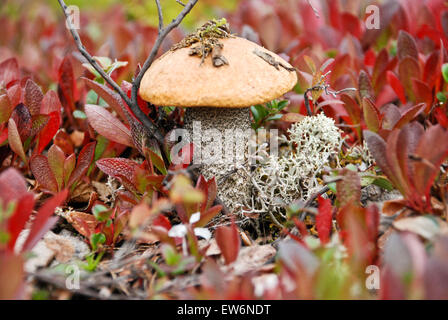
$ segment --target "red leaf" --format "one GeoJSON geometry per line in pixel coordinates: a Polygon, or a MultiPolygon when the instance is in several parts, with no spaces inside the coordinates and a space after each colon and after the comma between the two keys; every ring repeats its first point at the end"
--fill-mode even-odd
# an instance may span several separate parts
{"type": "Polygon", "coordinates": [[[321,197],[318,198],[319,209],[319,213],[316,217],[316,226],[320,240],[321,240],[322,244],[326,244],[329,240],[332,229],[332,207],[330,199],[324,199],[321,197]]]}
{"type": "Polygon", "coordinates": [[[30,136],[32,127],[32,119],[28,109],[22,104],[20,104],[15,107],[11,117],[15,122],[17,127],[22,141],[25,141],[30,136]]]}
{"type": "Polygon", "coordinates": [[[32,116],[35,115],[39,114],[44,96],[41,89],[35,82],[30,79],[28,79],[25,86],[25,104],[28,108],[32,116]]]}
{"type": "Polygon", "coordinates": [[[13,251],[18,237],[20,233],[25,227],[26,222],[29,220],[31,214],[34,207],[35,202],[34,198],[34,194],[25,191],[22,195],[15,209],[14,213],[7,221],[7,230],[9,235],[8,248],[9,250],[13,251]]]}
{"type": "Polygon", "coordinates": [[[50,116],[49,115],[39,114],[32,117],[32,125],[31,129],[30,136],[34,137],[37,134],[46,126],[50,118],[50,116]]]}
{"type": "Polygon", "coordinates": [[[230,227],[225,226],[219,227],[216,231],[215,235],[216,241],[219,247],[224,258],[226,264],[229,264],[233,262],[237,259],[241,244],[239,232],[233,220],[230,227]]]}
{"type": "Polygon", "coordinates": [[[392,71],[387,71],[387,79],[388,83],[392,88],[397,95],[400,100],[402,104],[406,104],[406,100],[404,88],[401,83],[400,81],[392,71]]]}
{"type": "Polygon", "coordinates": [[[409,98],[413,101],[415,101],[415,95],[413,91],[412,79],[421,79],[421,71],[420,66],[418,60],[408,56],[401,60],[398,67],[399,69],[399,77],[404,87],[409,98]]]}
{"type": "Polygon", "coordinates": [[[195,226],[200,227],[202,227],[206,225],[217,215],[221,212],[222,208],[222,205],[216,205],[207,210],[202,213],[201,212],[201,217],[199,221],[195,224],[195,226]]]}
{"type": "Polygon", "coordinates": [[[8,122],[8,140],[10,148],[18,155],[20,156],[24,163],[27,163],[27,161],[23,146],[18,129],[14,120],[14,119],[10,118],[8,122]]]}
{"type": "Polygon", "coordinates": [[[342,180],[337,182],[337,197],[340,203],[340,207],[344,207],[346,204],[350,203],[359,204],[361,197],[361,183],[360,178],[357,172],[349,170],[345,168],[341,172],[342,180]]]}
{"type": "Polygon", "coordinates": [[[429,113],[433,100],[433,96],[432,91],[427,84],[420,80],[414,79],[412,79],[412,82],[414,90],[416,97],[416,102],[419,103],[425,103],[427,108],[426,108],[429,113]]]}
{"type": "Polygon", "coordinates": [[[434,111],[435,119],[436,117],[437,121],[444,129],[448,129],[448,118],[447,116],[441,108],[436,108],[434,111]]]}
{"type": "Polygon", "coordinates": [[[376,107],[370,99],[364,97],[363,102],[363,108],[364,118],[368,129],[373,132],[379,132],[381,126],[380,121],[380,115],[376,107]]]}
{"type": "Polygon", "coordinates": [[[49,120],[46,126],[43,128],[39,134],[38,139],[38,143],[37,154],[40,154],[50,142],[53,138],[59,129],[60,125],[60,116],[59,111],[54,111],[49,114],[49,120]]]}
{"type": "Polygon", "coordinates": [[[0,95],[0,124],[4,123],[8,121],[11,115],[14,108],[7,94],[2,94],[4,95],[0,95]]]}
{"type": "Polygon", "coordinates": [[[425,131],[419,142],[418,146],[415,151],[416,155],[425,161],[414,161],[414,167],[413,174],[416,190],[422,195],[429,196],[430,189],[434,180],[439,172],[439,168],[448,155],[448,133],[439,125],[431,127],[425,131]]]}
{"type": "MultiPolygon", "coordinates": [[[[148,103],[142,99],[141,99],[140,95],[137,95],[137,99],[138,105],[142,111],[146,114],[149,114],[151,111],[149,107],[148,108],[148,103]]],[[[122,88],[126,93],[129,98],[131,98],[132,86],[132,84],[126,81],[123,81],[121,85],[122,88]]],[[[132,115],[135,119],[135,116],[131,110],[126,106],[126,108],[132,115]]]]}
{"type": "Polygon", "coordinates": [[[115,112],[119,115],[121,119],[127,122],[128,120],[125,114],[126,109],[124,106],[123,101],[119,94],[114,91],[106,86],[86,78],[82,78],[85,82],[87,86],[98,94],[109,106],[113,108],[115,112]]]}
{"type": "Polygon", "coordinates": [[[49,231],[57,221],[58,217],[49,218],[53,215],[56,208],[62,204],[65,200],[68,194],[68,190],[64,190],[57,194],[53,197],[45,202],[45,203],[38,211],[34,220],[29,234],[23,247],[22,251],[28,251],[32,249],[47,231],[49,231]]]}
{"type": "Polygon", "coordinates": [[[152,226],[154,227],[158,227],[163,228],[168,231],[170,230],[172,226],[168,218],[162,214],[158,214],[156,218],[153,221],[152,226]]]}
{"type": "Polygon", "coordinates": [[[366,209],[366,223],[368,236],[372,244],[377,242],[377,240],[380,221],[380,214],[377,206],[373,204],[370,204],[366,209]]]}
{"type": "Polygon", "coordinates": [[[401,128],[413,120],[425,109],[425,104],[423,103],[415,106],[406,111],[401,117],[399,121],[395,124],[394,129],[401,128]]]}
{"type": "Polygon", "coordinates": [[[57,112],[59,113],[61,108],[61,104],[59,99],[57,95],[53,90],[49,90],[45,95],[43,98],[41,105],[40,113],[43,114],[50,114],[53,112],[57,112]]]}
{"type": "Polygon", "coordinates": [[[0,300],[8,300],[21,299],[20,292],[23,286],[23,282],[25,277],[24,272],[24,257],[15,254],[10,252],[0,252],[0,283],[2,284],[0,287],[0,300]]]}
{"type": "Polygon", "coordinates": [[[67,187],[70,187],[80,179],[87,171],[93,159],[96,145],[96,142],[92,142],[88,144],[80,151],[78,158],[77,165],[70,177],[67,184],[67,187]]]}
{"type": "Polygon", "coordinates": [[[201,205],[200,211],[203,212],[212,206],[216,197],[217,191],[217,185],[214,177],[211,179],[207,181],[203,176],[201,174],[197,181],[196,188],[200,190],[205,194],[206,200],[201,205]]]}
{"type": "Polygon", "coordinates": [[[397,47],[397,54],[399,58],[399,60],[402,60],[406,58],[406,57],[410,57],[418,61],[418,51],[416,43],[413,37],[408,33],[406,31],[400,30],[398,38],[397,47]]]}
{"type": "Polygon", "coordinates": [[[70,135],[66,132],[60,129],[54,137],[54,144],[56,145],[63,150],[65,154],[70,155],[74,153],[74,148],[70,135]]]}
{"type": "Polygon", "coordinates": [[[77,93],[76,84],[71,61],[68,57],[64,57],[59,69],[58,78],[59,89],[62,94],[61,101],[63,102],[68,114],[71,115],[74,110],[77,93]]]}
{"type": "Polygon", "coordinates": [[[9,88],[15,81],[19,80],[20,76],[19,67],[16,59],[14,58],[10,58],[10,59],[3,61],[0,65],[0,87],[5,86],[3,87],[9,88]]]}
{"type": "Polygon", "coordinates": [[[372,86],[371,81],[367,73],[363,70],[360,71],[358,81],[359,93],[361,97],[361,99],[368,98],[372,98],[373,96],[373,90],[372,86]]]}
{"type": "Polygon", "coordinates": [[[423,79],[427,85],[431,88],[433,88],[440,77],[441,75],[442,62],[441,57],[440,59],[441,55],[438,51],[432,53],[427,60],[425,64],[423,75],[423,79]]]}
{"type": "Polygon", "coordinates": [[[30,160],[30,168],[34,176],[39,184],[45,189],[55,194],[58,190],[58,185],[54,175],[50,167],[48,160],[45,156],[41,155],[34,155],[30,160]]]}
{"type": "Polygon", "coordinates": [[[12,108],[13,108],[19,104],[22,100],[22,89],[20,84],[16,84],[7,89],[7,94],[11,102],[11,104],[12,108]]]}
{"type": "Polygon", "coordinates": [[[61,190],[63,186],[64,176],[64,171],[65,155],[63,151],[56,145],[52,145],[49,150],[47,156],[48,161],[50,168],[53,173],[56,180],[58,186],[58,190],[61,190]]]}
{"type": "Polygon", "coordinates": [[[139,167],[139,164],[135,162],[125,158],[107,158],[96,161],[96,164],[101,171],[114,178],[118,178],[118,176],[122,176],[132,178],[134,175],[135,170],[139,167]]]}
{"type": "Polygon", "coordinates": [[[362,34],[362,30],[361,23],[359,18],[347,12],[343,12],[341,16],[342,26],[343,30],[349,33],[350,33],[357,38],[360,39],[362,34]]]}
{"type": "Polygon", "coordinates": [[[0,199],[4,202],[2,203],[7,203],[11,201],[17,200],[24,195],[28,191],[25,180],[18,170],[12,167],[7,169],[0,174],[0,199]]]}
{"type": "Polygon", "coordinates": [[[115,117],[104,108],[100,106],[94,105],[85,105],[85,111],[90,125],[100,134],[108,139],[119,143],[124,145],[134,147],[132,140],[131,134],[128,128],[115,117]]]}

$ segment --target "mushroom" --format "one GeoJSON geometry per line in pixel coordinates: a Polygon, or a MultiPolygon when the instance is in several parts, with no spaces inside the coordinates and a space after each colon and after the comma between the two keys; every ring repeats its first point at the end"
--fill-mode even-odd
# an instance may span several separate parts
{"type": "Polygon", "coordinates": [[[202,61],[194,56],[199,50],[193,45],[173,49],[167,52],[154,62],[144,75],[139,93],[143,99],[155,105],[166,106],[185,107],[185,127],[193,137],[195,159],[202,155],[201,173],[207,179],[215,177],[218,184],[218,195],[229,210],[235,211],[245,204],[250,204],[251,196],[251,186],[249,177],[250,167],[248,160],[249,141],[247,134],[251,129],[250,106],[261,104],[274,100],[292,89],[297,81],[297,74],[292,66],[280,57],[255,43],[236,36],[229,36],[218,40],[220,41],[216,55],[214,47],[210,59],[202,56],[202,61]],[[215,155],[226,155],[222,161],[216,161],[215,155]],[[243,152],[236,144],[243,140],[243,152]],[[200,127],[202,138],[198,135],[198,127],[200,127]]]}

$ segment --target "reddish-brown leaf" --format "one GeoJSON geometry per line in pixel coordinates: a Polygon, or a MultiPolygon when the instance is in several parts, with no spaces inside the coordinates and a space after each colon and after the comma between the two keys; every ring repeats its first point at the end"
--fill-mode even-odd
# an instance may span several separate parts
{"type": "Polygon", "coordinates": [[[52,145],[48,151],[47,157],[50,168],[53,173],[56,180],[58,186],[58,190],[61,190],[63,186],[64,171],[65,155],[63,151],[56,145],[52,145]]]}
{"type": "Polygon", "coordinates": [[[233,221],[232,222],[231,226],[222,226],[217,229],[215,235],[216,241],[219,247],[224,258],[226,264],[230,264],[237,259],[241,244],[241,239],[237,227],[233,221]]]}
{"type": "Polygon", "coordinates": [[[425,104],[423,103],[415,106],[406,111],[401,117],[399,121],[396,123],[394,127],[395,129],[400,128],[407,124],[413,120],[425,109],[425,104]]]}
{"type": "Polygon", "coordinates": [[[50,116],[49,115],[39,114],[32,117],[32,123],[30,135],[34,137],[37,134],[46,126],[50,118],[50,116]]]}
{"type": "Polygon", "coordinates": [[[408,57],[410,57],[418,61],[418,51],[417,46],[415,40],[410,34],[403,30],[400,30],[398,38],[397,47],[397,54],[399,58],[399,60],[402,60],[408,57]]]}
{"type": "Polygon", "coordinates": [[[74,153],[74,147],[69,134],[63,130],[59,130],[55,136],[54,137],[54,144],[56,145],[63,150],[65,154],[70,155],[74,153]]]}
{"type": "Polygon", "coordinates": [[[60,115],[59,111],[54,111],[49,114],[49,119],[47,125],[43,128],[39,134],[38,139],[38,143],[37,154],[43,153],[42,152],[48,144],[53,138],[59,129],[60,125],[60,115]]]}
{"type": "Polygon", "coordinates": [[[13,84],[20,79],[20,75],[18,63],[16,59],[17,58],[10,58],[10,59],[3,61],[0,65],[0,87],[3,86],[7,88],[8,88],[13,84]]]}
{"type": "Polygon", "coordinates": [[[24,259],[21,255],[17,255],[11,252],[0,252],[0,283],[2,284],[0,287],[0,300],[8,300],[21,299],[20,293],[23,286],[23,282],[25,277],[24,272],[24,259]]]}
{"type": "Polygon", "coordinates": [[[56,208],[62,204],[65,200],[68,194],[68,190],[64,190],[54,196],[50,199],[45,202],[45,203],[38,211],[33,222],[30,232],[23,247],[22,251],[26,252],[32,249],[43,236],[46,232],[50,230],[57,221],[58,217],[51,218],[56,208]]]}
{"type": "Polygon", "coordinates": [[[208,224],[216,215],[220,213],[222,209],[222,205],[217,205],[208,209],[202,213],[201,214],[200,220],[195,224],[195,226],[200,227],[202,227],[208,224]]]}
{"type": "Polygon", "coordinates": [[[61,104],[56,92],[52,91],[54,90],[49,90],[45,95],[43,98],[40,111],[41,114],[50,114],[53,112],[57,112],[59,113],[61,108],[61,104]]]}
{"type": "Polygon", "coordinates": [[[58,186],[57,182],[48,162],[48,160],[45,156],[41,155],[36,155],[30,158],[30,168],[34,176],[39,184],[45,189],[55,194],[58,190],[58,186]]]}
{"type": "Polygon", "coordinates": [[[85,110],[89,123],[98,133],[110,140],[120,143],[124,145],[133,147],[132,137],[129,129],[115,117],[104,108],[100,106],[94,105],[86,105],[85,110]]]}
{"type": "Polygon", "coordinates": [[[399,77],[401,82],[405,89],[406,93],[411,100],[415,102],[415,95],[413,89],[412,79],[421,79],[421,71],[420,66],[418,60],[408,56],[399,62],[398,71],[399,69],[399,77]]]}
{"type": "Polygon", "coordinates": [[[7,221],[7,230],[9,235],[8,248],[11,251],[13,251],[20,232],[22,232],[25,227],[26,223],[29,219],[35,204],[34,194],[28,192],[24,192],[20,198],[13,214],[7,221]]]}
{"type": "Polygon", "coordinates": [[[41,89],[35,82],[30,79],[28,79],[25,86],[25,94],[24,96],[25,100],[25,104],[28,108],[32,116],[35,115],[39,114],[44,96],[41,89]]]}
{"type": "Polygon", "coordinates": [[[367,98],[363,98],[363,109],[364,117],[367,127],[370,131],[375,132],[377,133],[380,129],[381,126],[380,121],[380,115],[378,110],[371,100],[367,98]]]}
{"type": "Polygon", "coordinates": [[[414,166],[413,175],[416,188],[420,195],[428,195],[433,182],[439,172],[439,168],[448,155],[448,134],[439,124],[426,130],[421,139],[415,151],[416,156],[422,159],[414,162],[414,166]]]}
{"type": "Polygon", "coordinates": [[[20,173],[19,171],[12,167],[11,167],[3,171],[0,175],[0,198],[3,202],[3,204],[13,201],[17,200],[23,196],[28,191],[24,177],[20,173]]]}
{"type": "Polygon", "coordinates": [[[324,199],[320,196],[318,199],[319,208],[319,212],[316,218],[316,226],[320,240],[321,240],[322,244],[326,244],[329,240],[332,229],[332,207],[330,199],[324,199]]]}
{"type": "Polygon", "coordinates": [[[61,95],[61,101],[65,102],[65,107],[70,115],[74,111],[76,95],[77,95],[76,89],[75,76],[74,78],[72,63],[68,57],[64,57],[59,69],[58,80],[59,87],[61,95]]]}
{"type": "Polygon", "coordinates": [[[86,78],[82,78],[88,87],[97,93],[109,106],[113,108],[113,109],[120,117],[120,118],[126,122],[129,121],[125,114],[127,111],[124,106],[123,101],[119,94],[112,90],[106,86],[86,78]]]}
{"type": "Polygon", "coordinates": [[[77,164],[68,181],[67,186],[67,187],[71,187],[74,183],[78,182],[81,178],[87,171],[93,159],[96,145],[96,142],[92,142],[88,144],[80,151],[78,158],[77,164]]]}
{"type": "Polygon", "coordinates": [[[17,127],[22,141],[25,141],[30,136],[32,127],[32,119],[31,115],[28,109],[22,104],[20,104],[15,107],[11,117],[15,122],[17,127]]]}
{"type": "Polygon", "coordinates": [[[412,79],[413,88],[415,93],[417,103],[425,103],[427,108],[426,108],[429,113],[433,103],[433,96],[431,88],[424,82],[420,80],[416,79],[412,79]]]}
{"type": "Polygon", "coordinates": [[[402,104],[406,104],[406,98],[404,88],[401,83],[400,81],[392,71],[387,71],[387,79],[388,83],[392,88],[397,95],[400,100],[402,104]]]}
{"type": "Polygon", "coordinates": [[[27,163],[27,161],[25,153],[18,129],[14,119],[10,118],[8,122],[8,140],[10,148],[18,155],[20,156],[24,163],[27,163]]]}
{"type": "Polygon", "coordinates": [[[337,197],[340,204],[340,207],[344,207],[347,203],[359,204],[361,197],[361,183],[360,178],[357,172],[346,169],[343,169],[340,173],[343,179],[337,182],[337,197]]]}
{"type": "Polygon", "coordinates": [[[107,158],[96,161],[96,164],[101,171],[114,178],[118,178],[118,176],[124,176],[130,178],[134,176],[134,172],[139,166],[139,164],[131,160],[124,158],[107,158]]]}
{"type": "Polygon", "coordinates": [[[2,124],[8,121],[11,115],[14,108],[7,94],[2,94],[4,95],[0,95],[0,124],[2,124]]]}

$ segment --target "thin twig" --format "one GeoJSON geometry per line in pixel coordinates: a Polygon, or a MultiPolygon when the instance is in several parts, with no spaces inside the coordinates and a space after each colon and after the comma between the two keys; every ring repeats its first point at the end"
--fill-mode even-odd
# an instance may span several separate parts
{"type": "MultiPolygon", "coordinates": [[[[138,91],[144,74],[148,69],[154,60],[161,45],[169,33],[180,24],[185,17],[192,9],[198,0],[192,0],[187,4],[179,15],[165,28],[164,26],[162,9],[159,0],[155,0],[158,9],[159,25],[159,35],[148,57],[139,73],[135,78],[132,84],[132,90],[131,99],[125,94],[117,83],[101,68],[96,60],[89,54],[84,46],[76,29],[70,27],[70,31],[73,37],[79,51],[108,84],[117,92],[130,108],[138,120],[144,125],[160,144],[163,144],[164,138],[157,125],[152,122],[144,113],[140,108],[138,104],[138,91]]],[[[64,0],[58,0],[58,1],[62,8],[67,21],[70,19],[67,11],[67,7],[64,0]]]]}
{"type": "MultiPolygon", "coordinates": [[[[169,24],[165,27],[159,30],[159,34],[149,55],[138,74],[135,78],[133,82],[132,88],[131,99],[133,103],[137,103],[138,92],[143,76],[148,69],[151,65],[155,58],[162,43],[169,33],[180,24],[185,17],[192,9],[194,7],[198,0],[190,0],[184,7],[180,14],[169,24]]],[[[140,119],[144,113],[138,108],[136,116],[140,119]]],[[[161,10],[158,4],[159,11],[161,10]]],[[[158,1],[156,0],[156,4],[158,1]]],[[[160,29],[160,22],[159,27],[160,29]]]]}
{"type": "Polygon", "coordinates": [[[160,2],[160,0],[155,0],[158,12],[159,25],[158,29],[159,31],[159,35],[162,30],[163,30],[164,26],[164,21],[163,17],[162,8],[160,2]]]}
{"type": "MultiPolygon", "coordinates": [[[[131,104],[131,100],[127,96],[121,89],[117,83],[111,79],[111,77],[101,68],[96,60],[88,53],[86,49],[82,43],[79,35],[75,28],[70,27],[70,30],[78,49],[80,52],[87,60],[92,66],[101,76],[120,96],[129,106],[131,104]]],[[[65,16],[68,22],[70,18],[67,11],[68,8],[63,0],[58,0],[60,5],[63,9],[65,16]]]]}

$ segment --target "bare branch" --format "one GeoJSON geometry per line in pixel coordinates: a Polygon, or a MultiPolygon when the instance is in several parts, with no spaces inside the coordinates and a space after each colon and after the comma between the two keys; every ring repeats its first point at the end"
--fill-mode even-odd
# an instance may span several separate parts
{"type": "Polygon", "coordinates": [[[162,8],[160,2],[160,0],[155,0],[158,12],[159,25],[158,29],[160,34],[164,27],[164,21],[163,17],[162,8]]]}
{"type": "Polygon", "coordinates": [[[176,0],[177,3],[185,7],[185,5],[182,1],[178,0],[176,0]]]}
{"type": "MultiPolygon", "coordinates": [[[[140,122],[144,125],[160,144],[162,144],[164,138],[157,125],[150,120],[138,106],[138,92],[143,76],[154,60],[161,45],[166,37],[172,30],[178,26],[185,17],[192,9],[198,0],[190,0],[188,4],[183,4],[184,8],[180,14],[165,28],[164,26],[162,9],[160,4],[160,0],[155,0],[157,6],[159,21],[159,34],[149,56],[145,62],[139,73],[134,79],[132,89],[131,99],[125,94],[117,83],[110,78],[99,65],[95,59],[89,54],[82,43],[78,33],[74,28],[70,28],[70,31],[73,37],[79,51],[108,84],[115,90],[131,109],[134,114],[140,122]]],[[[64,12],[66,19],[70,19],[67,11],[67,7],[64,0],[58,0],[64,12]]]]}
{"type": "MultiPolygon", "coordinates": [[[[179,14],[171,23],[161,30],[159,30],[159,35],[147,59],[141,69],[139,73],[134,80],[133,83],[131,99],[135,104],[137,100],[138,92],[143,76],[148,69],[151,65],[155,58],[162,43],[168,34],[175,28],[180,24],[185,17],[192,9],[199,0],[190,0],[184,7],[184,9],[179,14]]],[[[139,110],[142,114],[141,110],[139,110]]]]}
{"type": "MultiPolygon", "coordinates": [[[[70,31],[73,37],[79,51],[87,60],[92,66],[110,86],[118,93],[125,102],[129,105],[131,104],[131,100],[124,93],[115,81],[112,80],[109,75],[107,75],[97,62],[87,51],[81,41],[80,37],[78,33],[75,28],[70,28],[70,31]]],[[[68,21],[69,17],[67,10],[67,6],[63,0],[58,0],[62,8],[63,8],[64,14],[68,21]]]]}

